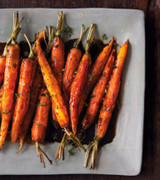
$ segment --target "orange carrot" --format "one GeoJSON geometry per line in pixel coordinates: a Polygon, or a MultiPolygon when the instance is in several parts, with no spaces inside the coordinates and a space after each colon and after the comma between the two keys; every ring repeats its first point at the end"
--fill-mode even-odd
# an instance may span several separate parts
{"type": "Polygon", "coordinates": [[[12,125],[11,132],[11,142],[13,143],[16,141],[21,129],[24,117],[27,111],[29,103],[30,97],[30,93],[32,84],[35,74],[36,66],[36,62],[34,58],[34,56],[31,45],[29,42],[29,41],[25,34],[25,37],[27,40],[30,47],[30,53],[28,57],[29,58],[23,59],[20,69],[20,74],[18,88],[18,95],[15,104],[15,109],[14,109],[12,125]]]}
{"type": "Polygon", "coordinates": [[[51,53],[51,67],[55,77],[57,79],[60,89],[62,86],[62,68],[63,70],[65,60],[64,55],[65,55],[64,52],[64,44],[60,36],[63,30],[64,20],[64,15],[62,11],[61,13],[57,15],[59,16],[58,18],[57,29],[55,38],[53,40],[53,45],[51,53]]]}
{"type": "Polygon", "coordinates": [[[114,65],[115,55],[115,49],[113,49],[108,61],[107,62],[104,69],[102,74],[95,87],[90,97],[91,97],[90,99],[86,113],[82,122],[82,127],[84,130],[88,128],[91,125],[95,118],[101,103],[103,96],[105,92],[105,88],[106,88],[111,74],[113,65],[114,65]]]}
{"type": "MultiPolygon", "coordinates": [[[[48,118],[51,102],[50,103],[50,98],[48,92],[46,88],[42,88],[39,97],[39,101],[36,112],[33,122],[33,123],[31,131],[32,141],[35,141],[36,143],[36,145],[37,153],[40,159],[44,166],[45,168],[45,164],[41,152],[43,153],[42,149],[40,148],[38,143],[42,143],[44,140],[46,132],[46,130],[48,122],[48,118]]],[[[47,155],[47,158],[52,165],[52,161],[50,160],[49,159],[47,155]]],[[[46,155],[45,153],[44,155],[46,155]]]]}
{"type": "Polygon", "coordinates": [[[3,91],[3,86],[1,86],[0,91],[0,113],[2,113],[2,103],[3,91]]]}
{"type": "Polygon", "coordinates": [[[121,79],[122,69],[123,71],[124,63],[126,58],[128,46],[128,39],[120,49],[117,58],[116,63],[116,67],[113,71],[111,78],[109,82],[108,90],[107,95],[106,93],[100,112],[97,127],[96,137],[94,141],[91,142],[86,153],[86,156],[84,165],[86,168],[88,161],[90,152],[92,151],[90,168],[94,168],[95,162],[97,156],[98,150],[98,146],[99,142],[104,136],[107,130],[116,102],[118,96],[121,79]]]}
{"type": "Polygon", "coordinates": [[[19,25],[23,19],[19,22],[18,21],[18,14],[14,14],[14,30],[11,36],[11,40],[8,46],[6,58],[6,62],[4,76],[3,90],[2,105],[2,117],[0,135],[0,149],[2,148],[3,144],[4,144],[8,129],[10,120],[11,118],[11,114],[13,106],[13,100],[16,82],[18,73],[18,69],[20,56],[20,48],[18,44],[15,42],[16,38],[20,31],[19,25]]]}
{"type": "Polygon", "coordinates": [[[0,57],[0,85],[2,83],[4,76],[5,66],[6,60],[7,48],[7,44],[4,49],[3,53],[0,57]]]}
{"type": "Polygon", "coordinates": [[[84,34],[88,29],[89,28],[85,28],[84,32],[83,29],[83,25],[81,25],[81,32],[80,36],[77,40],[74,47],[70,50],[69,54],[68,54],[66,62],[65,67],[63,78],[63,90],[67,95],[68,97],[70,93],[70,88],[76,72],[80,61],[80,59],[82,55],[82,54],[79,48],[78,49],[79,44],[81,41],[84,34]]]}
{"type": "Polygon", "coordinates": [[[90,29],[87,40],[86,48],[86,52],[83,56],[81,60],[78,68],[77,73],[73,81],[71,86],[70,97],[70,112],[71,120],[72,130],[74,134],[75,136],[76,134],[78,122],[78,119],[79,115],[78,110],[81,96],[88,78],[89,71],[91,64],[91,56],[88,51],[91,43],[93,39],[95,27],[95,24],[92,24],[90,28],[90,29]]]}
{"type": "Polygon", "coordinates": [[[113,44],[114,40],[112,39],[109,44],[110,45],[105,46],[102,51],[97,58],[95,62],[92,67],[91,72],[89,75],[89,78],[85,89],[81,97],[81,99],[79,107],[79,114],[80,114],[82,110],[86,99],[88,95],[91,91],[95,84],[98,80],[103,70],[105,65],[108,60],[113,44]]]}

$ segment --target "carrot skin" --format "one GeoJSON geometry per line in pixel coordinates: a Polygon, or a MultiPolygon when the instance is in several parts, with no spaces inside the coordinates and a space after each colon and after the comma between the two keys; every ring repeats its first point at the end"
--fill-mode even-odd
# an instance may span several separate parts
{"type": "Polygon", "coordinates": [[[120,80],[123,68],[127,53],[128,46],[128,42],[127,40],[121,48],[120,49],[117,58],[116,63],[116,67],[113,71],[111,78],[109,82],[108,91],[104,99],[103,104],[101,108],[99,117],[97,126],[97,130],[96,137],[100,139],[103,138],[107,130],[112,114],[113,111],[115,106],[119,91],[121,81],[120,80]]]}
{"type": "Polygon", "coordinates": [[[82,110],[86,99],[91,90],[95,84],[98,80],[103,70],[105,65],[108,60],[110,53],[111,52],[114,40],[112,39],[109,44],[110,45],[105,46],[101,53],[100,53],[92,67],[90,75],[90,78],[89,78],[85,89],[82,95],[81,100],[79,107],[79,114],[80,114],[82,110]]]}
{"type": "Polygon", "coordinates": [[[4,78],[5,65],[6,61],[6,57],[5,57],[1,55],[0,58],[0,84],[1,84],[4,78]]]}
{"type": "Polygon", "coordinates": [[[2,113],[2,103],[3,91],[3,86],[1,86],[0,91],[0,113],[2,113]]]}
{"type": "Polygon", "coordinates": [[[52,71],[49,65],[41,48],[40,42],[38,40],[37,43],[37,49],[38,61],[41,68],[42,76],[43,74],[43,79],[45,83],[49,93],[50,94],[52,103],[54,108],[52,108],[52,111],[54,111],[56,115],[57,120],[60,125],[62,128],[66,128],[69,127],[69,118],[68,114],[67,109],[64,102],[60,88],[56,79],[52,72],[52,71]]]}
{"type": "Polygon", "coordinates": [[[101,103],[103,96],[105,92],[105,89],[108,83],[112,70],[113,64],[114,66],[115,54],[115,49],[113,49],[108,61],[107,62],[104,69],[102,74],[95,87],[94,88],[93,92],[92,92],[91,96],[86,113],[82,122],[82,127],[83,129],[87,129],[93,122],[95,118],[101,103]]]}
{"type": "Polygon", "coordinates": [[[71,120],[72,130],[74,134],[75,136],[76,134],[78,122],[78,109],[81,96],[87,80],[88,78],[89,69],[91,65],[91,58],[90,54],[86,53],[85,53],[82,58],[78,68],[77,73],[75,77],[71,86],[70,99],[70,112],[71,120]]]}
{"type": "Polygon", "coordinates": [[[5,69],[4,76],[3,90],[2,107],[2,119],[1,123],[0,140],[0,150],[2,146],[4,144],[8,129],[10,120],[11,120],[11,114],[13,106],[13,100],[16,83],[18,73],[18,69],[20,56],[20,48],[18,44],[14,44],[16,45],[12,45],[8,46],[7,52],[5,69]]]}
{"type": "Polygon", "coordinates": [[[23,121],[21,130],[20,131],[20,143],[24,144],[23,143],[23,142],[27,134],[34,112],[36,105],[37,100],[41,85],[42,81],[42,76],[40,70],[37,68],[35,77],[34,78],[31,89],[30,103],[29,104],[28,109],[23,121]]]}
{"type": "Polygon", "coordinates": [[[11,132],[11,142],[13,143],[16,141],[21,129],[24,117],[27,111],[30,98],[30,93],[32,84],[35,74],[36,67],[36,63],[34,60],[27,58],[28,59],[23,59],[20,69],[20,75],[18,87],[18,95],[15,104],[15,109],[14,109],[12,125],[11,132]]]}
{"type": "Polygon", "coordinates": [[[70,92],[70,88],[73,80],[75,76],[75,73],[78,67],[82,54],[80,50],[76,48],[72,48],[69,53],[67,57],[67,61],[66,61],[64,73],[63,80],[63,90],[69,94],[70,92]]]}
{"type": "Polygon", "coordinates": [[[36,112],[33,122],[33,124],[31,132],[32,140],[38,142],[43,142],[45,137],[48,120],[48,117],[51,103],[50,99],[47,93],[48,93],[47,89],[46,88],[42,88],[40,92],[39,99],[39,101],[36,112]]]}
{"type": "Polygon", "coordinates": [[[53,41],[53,45],[51,53],[51,67],[55,77],[57,80],[60,88],[62,88],[62,72],[63,74],[62,70],[64,66],[65,59],[64,56],[65,58],[64,54],[65,56],[64,51],[64,44],[61,38],[59,37],[55,37],[53,41]]]}

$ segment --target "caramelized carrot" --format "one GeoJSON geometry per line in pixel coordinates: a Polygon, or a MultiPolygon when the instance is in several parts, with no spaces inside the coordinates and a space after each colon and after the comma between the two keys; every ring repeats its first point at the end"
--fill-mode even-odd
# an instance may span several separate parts
{"type": "Polygon", "coordinates": [[[54,109],[52,109],[52,111],[54,110],[57,120],[59,124],[65,131],[70,138],[71,139],[79,146],[85,151],[85,149],[83,146],[79,141],[73,134],[69,129],[69,118],[66,106],[65,105],[61,92],[60,88],[56,79],[52,72],[52,71],[49,65],[41,48],[40,41],[37,41],[37,45],[36,49],[37,49],[38,60],[41,70],[43,77],[45,83],[49,93],[51,97],[51,99],[54,109]]]}
{"type": "Polygon", "coordinates": [[[94,168],[95,162],[97,156],[98,150],[98,146],[99,142],[104,136],[107,130],[116,102],[118,96],[121,79],[122,69],[123,71],[124,63],[126,58],[128,46],[128,39],[120,49],[117,58],[116,63],[116,67],[113,71],[111,78],[109,82],[108,91],[104,99],[103,104],[100,111],[97,127],[96,137],[94,141],[90,144],[86,153],[86,156],[84,166],[86,167],[88,162],[90,151],[92,151],[90,168],[94,168]]]}
{"type": "MultiPolygon", "coordinates": [[[[45,164],[41,152],[44,153],[40,148],[38,144],[43,142],[45,137],[47,125],[48,123],[48,118],[51,102],[50,103],[50,98],[48,94],[48,92],[46,88],[42,88],[39,97],[39,101],[37,105],[37,108],[36,113],[34,118],[32,127],[31,132],[32,141],[34,141],[36,142],[37,152],[41,161],[45,168],[45,164]]],[[[52,165],[52,161],[50,160],[49,161],[52,165]]],[[[48,157],[47,159],[49,159],[48,157]]]]}
{"type": "Polygon", "coordinates": [[[24,117],[27,111],[30,98],[30,93],[32,84],[35,74],[36,66],[36,62],[34,58],[34,56],[31,45],[29,42],[29,41],[25,34],[25,37],[27,40],[29,44],[30,48],[30,53],[28,57],[29,58],[23,59],[20,69],[20,74],[18,88],[18,95],[15,104],[15,109],[14,109],[12,125],[11,132],[11,142],[13,143],[16,141],[21,129],[24,117]]]}
{"type": "Polygon", "coordinates": [[[4,76],[5,66],[6,60],[7,48],[7,44],[5,47],[2,55],[0,55],[0,85],[2,83],[4,76]]]}
{"type": "Polygon", "coordinates": [[[105,46],[102,51],[97,58],[95,62],[92,67],[86,87],[81,97],[81,99],[79,107],[79,114],[80,114],[82,110],[86,99],[88,95],[91,91],[95,84],[98,80],[103,70],[105,65],[108,60],[113,44],[114,40],[112,39],[109,44],[110,45],[105,46]]]}
{"type": "Polygon", "coordinates": [[[63,41],[60,36],[63,30],[64,22],[64,15],[62,11],[61,13],[57,15],[59,16],[58,18],[57,29],[55,38],[53,40],[53,45],[51,53],[51,67],[55,77],[57,80],[60,88],[62,88],[62,70],[64,66],[65,59],[64,56],[65,56],[64,51],[64,45],[63,41]]]}
{"type": "Polygon", "coordinates": [[[4,75],[3,91],[2,104],[2,117],[0,135],[0,149],[2,148],[3,144],[4,144],[8,129],[10,120],[11,118],[11,114],[13,106],[13,100],[16,82],[18,73],[18,69],[20,56],[20,48],[18,44],[16,42],[16,38],[20,31],[19,25],[23,19],[19,22],[18,21],[18,14],[15,14],[14,12],[14,22],[15,20],[14,26],[14,30],[11,36],[11,40],[8,46],[6,58],[5,70],[4,75]]]}
{"type": "Polygon", "coordinates": [[[66,62],[65,67],[63,78],[63,90],[69,97],[70,92],[70,88],[75,75],[75,73],[77,70],[82,54],[80,49],[78,48],[79,44],[81,41],[84,34],[88,29],[87,27],[83,32],[83,25],[81,25],[81,32],[80,36],[77,40],[74,47],[70,50],[69,54],[68,54],[66,62]]]}
{"type": "Polygon", "coordinates": [[[113,65],[114,65],[115,55],[115,49],[113,49],[108,61],[107,62],[104,69],[102,74],[95,87],[90,97],[91,97],[90,99],[86,113],[82,122],[82,127],[84,130],[88,128],[91,125],[95,118],[101,103],[103,96],[105,92],[105,88],[106,88],[111,74],[113,65]]]}
{"type": "Polygon", "coordinates": [[[75,136],[76,134],[78,122],[78,118],[79,116],[78,109],[79,105],[81,96],[88,78],[89,71],[91,64],[91,56],[88,51],[91,43],[93,39],[94,34],[95,26],[93,23],[90,28],[90,30],[88,35],[86,47],[85,49],[86,51],[81,60],[78,68],[77,73],[73,81],[71,86],[70,99],[70,112],[71,120],[72,130],[74,134],[75,136]]]}

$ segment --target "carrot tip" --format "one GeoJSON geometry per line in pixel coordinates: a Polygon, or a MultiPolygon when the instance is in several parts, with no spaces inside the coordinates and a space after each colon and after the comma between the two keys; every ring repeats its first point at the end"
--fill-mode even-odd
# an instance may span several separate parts
{"type": "Polygon", "coordinates": [[[15,153],[18,154],[22,148],[23,144],[24,143],[20,141],[20,146],[17,152],[15,153]]]}

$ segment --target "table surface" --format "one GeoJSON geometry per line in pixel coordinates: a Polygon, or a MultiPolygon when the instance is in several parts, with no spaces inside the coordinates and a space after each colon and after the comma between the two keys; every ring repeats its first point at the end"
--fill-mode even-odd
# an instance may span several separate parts
{"type": "Polygon", "coordinates": [[[98,178],[99,180],[108,179],[113,179],[117,180],[124,179],[151,179],[156,180],[160,179],[160,110],[159,112],[160,104],[160,87],[157,82],[160,82],[160,18],[160,0],[97,0],[37,0],[33,0],[29,1],[25,0],[0,0],[0,8],[35,8],[39,7],[44,8],[79,8],[96,7],[119,8],[142,9],[145,13],[145,18],[146,40],[146,80],[145,103],[144,130],[144,140],[143,157],[142,168],[141,172],[138,176],[134,177],[116,176],[92,175],[70,175],[44,176],[11,176],[13,177],[5,176],[0,176],[0,179],[25,179],[30,178],[30,180],[35,179],[50,179],[54,178],[54,180],[66,179],[67,180],[73,179],[78,180],[84,179],[93,180],[98,178]]]}

